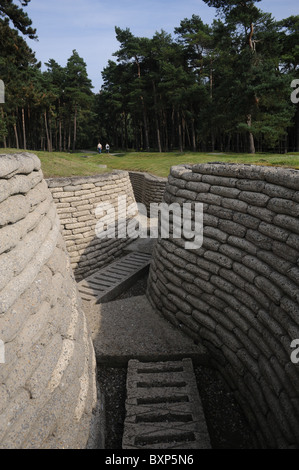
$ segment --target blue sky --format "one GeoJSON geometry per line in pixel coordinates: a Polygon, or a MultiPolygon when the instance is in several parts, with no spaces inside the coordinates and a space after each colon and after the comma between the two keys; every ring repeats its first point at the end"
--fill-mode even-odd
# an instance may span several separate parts
{"type": "MultiPolygon", "coordinates": [[[[37,30],[39,42],[28,40],[28,44],[36,53],[37,59],[43,63],[53,58],[62,66],[66,65],[67,59],[71,56],[73,49],[77,50],[80,56],[84,58],[89,76],[94,86],[94,91],[98,92],[102,83],[101,72],[107,64],[109,59],[113,59],[112,54],[118,49],[119,45],[115,38],[115,25],[124,28],[129,27],[134,35],[152,37],[156,31],[163,29],[171,34],[183,18],[191,18],[192,14],[200,16],[205,23],[211,23],[215,17],[215,10],[209,7],[201,0],[53,0],[49,1],[41,0],[31,0],[30,4],[25,9],[37,30]]],[[[263,0],[257,5],[263,10],[271,13],[277,20],[299,14],[298,0],[263,0]]]]}

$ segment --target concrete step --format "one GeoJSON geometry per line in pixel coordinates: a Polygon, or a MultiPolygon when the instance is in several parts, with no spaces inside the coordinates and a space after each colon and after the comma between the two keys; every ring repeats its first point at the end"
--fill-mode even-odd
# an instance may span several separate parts
{"type": "Polygon", "coordinates": [[[125,418],[122,449],[211,449],[210,439],[202,406],[198,391],[193,368],[192,359],[185,358],[180,361],[154,362],[141,362],[134,360],[129,361],[127,379],[126,420],[125,418]]]}
{"type": "Polygon", "coordinates": [[[134,252],[129,254],[109,265],[101,269],[78,283],[78,287],[82,300],[89,302],[92,304],[108,302],[113,300],[132,285],[144,274],[148,271],[151,259],[151,254],[147,253],[134,252]]]}

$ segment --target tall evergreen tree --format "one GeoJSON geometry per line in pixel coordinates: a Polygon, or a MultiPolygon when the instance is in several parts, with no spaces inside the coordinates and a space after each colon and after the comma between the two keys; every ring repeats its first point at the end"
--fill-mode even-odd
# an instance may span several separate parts
{"type": "Polygon", "coordinates": [[[17,30],[10,27],[9,18],[0,19],[0,42],[1,46],[0,59],[0,76],[5,84],[6,104],[3,106],[2,119],[4,115],[6,122],[7,135],[9,135],[9,128],[12,126],[14,130],[15,142],[17,148],[22,137],[24,148],[27,141],[26,134],[26,123],[27,117],[25,114],[25,108],[27,104],[28,91],[30,86],[30,82],[35,71],[39,69],[40,65],[37,61],[34,54],[25,41],[19,34],[17,30]],[[21,132],[18,135],[18,126],[21,132]]]}
{"type": "Polygon", "coordinates": [[[134,37],[129,28],[123,30],[117,26],[115,29],[116,33],[116,37],[120,44],[120,50],[113,54],[118,57],[118,62],[125,64],[129,64],[132,60],[135,66],[136,74],[134,82],[136,93],[138,90],[140,103],[143,115],[143,120],[145,139],[145,144],[146,150],[150,148],[149,138],[148,115],[146,103],[146,97],[144,96],[142,91],[143,87],[143,81],[142,64],[145,51],[144,46],[147,42],[147,38],[142,38],[134,37]]]}
{"type": "Polygon", "coordinates": [[[299,116],[298,105],[290,103],[291,81],[298,76],[299,59],[298,38],[298,15],[278,22],[258,8],[259,1],[240,1],[204,0],[208,5],[216,7],[220,17],[210,25],[204,24],[200,17],[185,18],[174,31],[175,37],[163,31],[156,32],[152,38],[135,37],[129,29],[114,28],[120,48],[114,53],[117,62],[109,61],[102,74],[104,83],[100,94],[94,95],[84,61],[75,50],[64,68],[51,58],[47,63],[47,70],[42,72],[34,54],[21,34],[34,38],[36,34],[24,9],[30,0],[18,2],[0,0],[0,76],[6,86],[6,103],[0,108],[0,138],[4,146],[26,147],[31,149],[70,150],[80,146],[94,146],[97,139],[106,140],[116,147],[145,149],[154,148],[160,152],[175,149],[242,151],[299,149],[299,116]]]}
{"type": "MultiPolygon", "coordinates": [[[[6,18],[10,20],[13,24],[22,34],[27,35],[32,39],[36,39],[36,29],[32,29],[32,21],[24,11],[24,10],[15,4],[13,0],[0,0],[0,18],[6,18]]],[[[21,6],[25,7],[29,4],[31,0],[18,0],[21,6]]]]}
{"type": "MultiPolygon", "coordinates": [[[[279,69],[279,57],[281,52],[276,25],[270,14],[264,13],[255,6],[259,1],[241,1],[204,0],[209,6],[213,6],[219,10],[231,31],[235,56],[229,55],[234,60],[231,64],[236,78],[231,80],[237,85],[237,107],[243,111],[244,121],[240,121],[238,126],[241,131],[247,131],[249,148],[249,153],[255,153],[256,145],[255,140],[263,136],[266,143],[272,148],[281,138],[285,138],[287,128],[290,124],[292,113],[287,92],[287,81],[279,69]]],[[[233,105],[235,100],[232,96],[230,101],[233,105]]]]}
{"type": "Polygon", "coordinates": [[[71,122],[69,119],[69,136],[68,149],[70,149],[72,145],[72,150],[75,151],[77,141],[78,121],[85,109],[87,109],[91,106],[92,100],[92,85],[87,73],[86,64],[82,58],[81,58],[76,50],[73,50],[73,52],[67,63],[66,70],[65,93],[65,97],[67,105],[68,115],[73,117],[73,123],[72,144],[71,143],[71,122]]]}
{"type": "MultiPolygon", "coordinates": [[[[280,41],[282,49],[282,53],[280,63],[280,65],[287,76],[290,82],[294,79],[299,79],[299,15],[289,17],[277,23],[280,33],[280,41]]],[[[299,152],[299,104],[292,104],[295,111],[294,124],[294,132],[291,136],[291,146],[295,151],[299,152]]]]}

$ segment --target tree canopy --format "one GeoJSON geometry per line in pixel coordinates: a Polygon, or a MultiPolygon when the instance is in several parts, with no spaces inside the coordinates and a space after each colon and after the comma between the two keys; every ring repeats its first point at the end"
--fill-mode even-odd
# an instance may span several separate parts
{"type": "MultiPolygon", "coordinates": [[[[31,39],[36,38],[36,29],[32,29],[32,22],[28,16],[24,11],[24,10],[14,3],[13,0],[0,0],[0,18],[5,18],[9,19],[18,30],[25,35],[28,35],[31,39]]],[[[28,5],[31,0],[19,0],[20,5],[24,7],[28,5]]]]}
{"type": "Polygon", "coordinates": [[[294,16],[278,21],[258,8],[260,1],[240,1],[204,0],[208,5],[216,8],[218,13],[212,24],[205,24],[198,15],[182,19],[172,35],[162,30],[155,33],[152,38],[135,36],[129,28],[114,27],[119,47],[102,71],[103,85],[99,93],[93,93],[85,61],[74,49],[64,67],[50,58],[46,64],[47,70],[42,73],[40,64],[24,38],[36,38],[36,32],[23,9],[31,0],[20,1],[18,5],[10,0],[0,0],[0,77],[6,86],[6,103],[0,107],[0,141],[5,146],[38,149],[71,151],[79,147],[84,148],[96,147],[98,141],[108,141],[114,148],[165,151],[173,150],[254,152],[259,151],[299,151],[299,106],[290,100],[292,80],[298,78],[299,60],[299,16],[294,16]]]}

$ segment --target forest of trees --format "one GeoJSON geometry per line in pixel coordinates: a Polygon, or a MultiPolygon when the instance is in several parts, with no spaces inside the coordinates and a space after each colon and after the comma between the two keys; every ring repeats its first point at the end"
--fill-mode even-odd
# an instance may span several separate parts
{"type": "Polygon", "coordinates": [[[291,101],[291,82],[298,77],[299,61],[299,15],[277,21],[257,7],[258,1],[234,0],[202,0],[216,9],[218,14],[212,25],[204,24],[198,15],[183,19],[172,35],[162,30],[150,38],[134,36],[129,29],[114,28],[119,48],[102,72],[103,86],[99,93],[94,93],[84,60],[75,49],[64,67],[49,58],[44,72],[28,44],[37,35],[24,9],[31,0],[22,0],[19,7],[13,0],[0,0],[0,78],[5,84],[6,103],[0,106],[0,146],[35,150],[62,151],[96,147],[98,140],[109,142],[112,148],[165,151],[227,151],[239,152],[274,151],[278,152],[299,151],[299,106],[291,101]]]}

